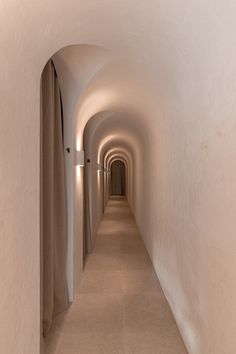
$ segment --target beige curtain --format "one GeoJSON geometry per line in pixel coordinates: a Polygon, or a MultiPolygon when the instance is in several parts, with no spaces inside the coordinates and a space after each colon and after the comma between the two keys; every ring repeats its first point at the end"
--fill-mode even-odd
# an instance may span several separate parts
{"type": "Polygon", "coordinates": [[[42,75],[41,89],[42,141],[42,205],[43,261],[43,334],[46,335],[50,328],[52,321],[54,315],[66,309],[68,305],[68,296],[66,276],[67,233],[66,187],[65,178],[65,170],[63,140],[63,132],[62,117],[59,85],[55,70],[52,61],[48,61],[42,75]]]}
{"type": "Polygon", "coordinates": [[[117,195],[124,196],[125,194],[125,166],[123,162],[119,160],[112,162],[111,171],[111,194],[113,195],[117,195]]]}
{"type": "Polygon", "coordinates": [[[84,226],[85,224],[84,231],[84,264],[86,255],[92,252],[92,235],[91,214],[91,209],[92,211],[91,204],[92,206],[91,199],[91,179],[90,181],[91,175],[91,163],[89,158],[89,162],[87,161],[86,160],[84,171],[84,207],[85,205],[84,212],[84,226]]]}

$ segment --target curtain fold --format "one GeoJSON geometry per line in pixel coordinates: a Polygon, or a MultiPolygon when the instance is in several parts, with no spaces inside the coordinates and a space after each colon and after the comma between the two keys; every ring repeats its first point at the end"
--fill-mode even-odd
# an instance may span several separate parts
{"type": "Polygon", "coordinates": [[[65,167],[63,141],[62,114],[59,82],[53,64],[49,60],[42,74],[41,91],[41,107],[42,139],[42,208],[43,258],[43,331],[44,337],[48,332],[53,321],[53,316],[65,310],[68,306],[68,293],[66,275],[67,237],[67,220],[66,197],[65,167]]]}
{"type": "Polygon", "coordinates": [[[84,263],[86,255],[92,252],[92,226],[91,222],[92,218],[91,212],[92,214],[92,207],[91,209],[92,201],[92,193],[91,168],[91,164],[90,162],[86,162],[84,169],[84,226],[85,224],[84,231],[84,263]]]}

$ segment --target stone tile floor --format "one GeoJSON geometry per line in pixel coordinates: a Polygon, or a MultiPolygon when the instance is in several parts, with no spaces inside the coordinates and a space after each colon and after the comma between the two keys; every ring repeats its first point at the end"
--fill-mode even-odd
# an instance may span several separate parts
{"type": "Polygon", "coordinates": [[[174,319],[159,283],[127,202],[125,199],[113,197],[108,204],[97,237],[93,253],[87,257],[78,295],[67,312],[57,316],[50,333],[46,339],[46,354],[183,354],[187,353],[174,319]]]}

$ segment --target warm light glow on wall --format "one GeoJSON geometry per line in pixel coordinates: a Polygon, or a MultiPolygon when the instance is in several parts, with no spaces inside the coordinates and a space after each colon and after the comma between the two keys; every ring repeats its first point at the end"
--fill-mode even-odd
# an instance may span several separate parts
{"type": "Polygon", "coordinates": [[[75,158],[75,163],[77,167],[83,167],[84,165],[84,151],[82,150],[78,151],[76,151],[75,158]]]}
{"type": "Polygon", "coordinates": [[[101,182],[100,175],[101,175],[100,172],[102,171],[98,170],[97,171],[97,181],[98,191],[100,188],[100,180],[101,182]]]}
{"type": "MultiPolygon", "coordinates": [[[[101,111],[105,110],[107,106],[107,103],[111,104],[117,100],[117,92],[112,91],[110,88],[102,88],[98,90],[94,91],[96,92],[91,92],[86,98],[85,97],[77,109],[77,118],[78,116],[82,124],[80,125],[84,128],[89,118],[91,117],[99,111],[97,110],[101,111]]],[[[83,132],[78,130],[81,135],[82,133],[83,132]]]]}
{"type": "Polygon", "coordinates": [[[116,137],[117,139],[117,135],[115,134],[111,134],[107,136],[101,141],[98,151],[98,163],[100,163],[100,157],[103,146],[109,142],[115,139],[116,137]]]}
{"type": "Polygon", "coordinates": [[[80,167],[81,166],[76,166],[76,175],[77,187],[79,182],[80,184],[81,179],[81,175],[82,171],[80,167]]]}
{"type": "Polygon", "coordinates": [[[78,151],[82,150],[82,140],[80,134],[75,134],[77,135],[76,138],[76,150],[78,151]]]}

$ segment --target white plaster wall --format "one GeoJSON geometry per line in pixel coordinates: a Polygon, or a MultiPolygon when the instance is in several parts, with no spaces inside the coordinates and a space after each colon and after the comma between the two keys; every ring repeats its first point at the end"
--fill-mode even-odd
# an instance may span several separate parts
{"type": "MultiPolygon", "coordinates": [[[[235,38],[236,22],[236,1],[207,0],[203,1],[187,0],[174,1],[152,0],[148,2],[95,0],[91,2],[79,0],[41,1],[2,0],[0,4],[0,64],[0,230],[1,234],[0,269],[0,350],[5,354],[40,354],[40,323],[39,248],[40,244],[39,171],[40,134],[39,89],[40,77],[44,64],[59,49],[72,44],[88,44],[106,48],[112,57],[88,81],[84,79],[75,111],[77,119],[75,143],[80,144],[84,126],[90,117],[98,112],[122,110],[136,115],[140,121],[144,121],[150,136],[147,147],[148,152],[145,173],[146,189],[139,183],[143,195],[136,219],[190,354],[235,354],[236,285],[235,278],[236,181],[235,72],[236,46],[235,38]]],[[[77,176],[74,181],[81,192],[81,185],[77,176]]]]}

